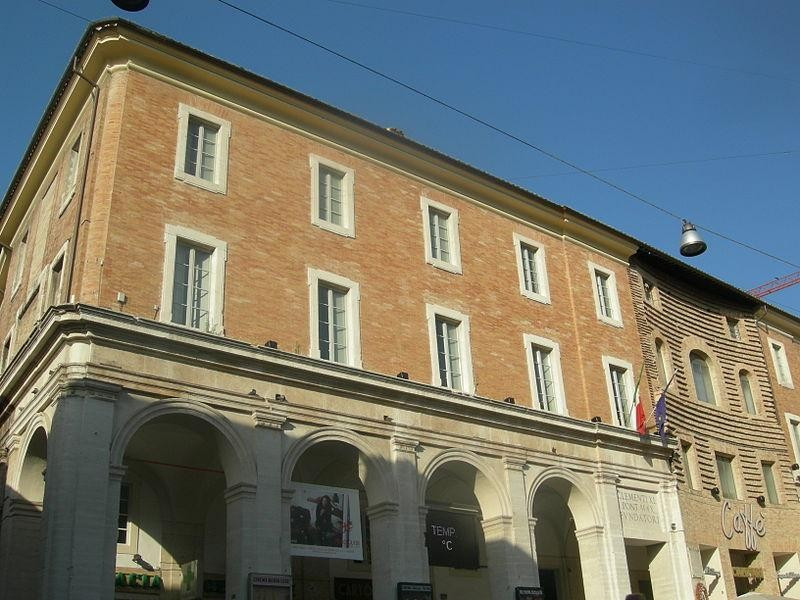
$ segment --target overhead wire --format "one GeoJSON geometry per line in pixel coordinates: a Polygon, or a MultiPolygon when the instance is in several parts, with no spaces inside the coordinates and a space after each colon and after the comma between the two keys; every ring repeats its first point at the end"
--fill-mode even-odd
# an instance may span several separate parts
{"type": "Polygon", "coordinates": [[[680,63],[777,80],[799,84],[800,80],[790,78],[783,76],[716,64],[631,49],[584,41],[553,35],[458,19],[394,8],[383,7],[346,0],[325,0],[331,3],[372,10],[404,15],[433,20],[458,24],[485,29],[565,43],[660,60],[680,63]]]}
{"type": "MultiPolygon", "coordinates": [[[[250,11],[225,0],[215,0],[219,3],[324,51],[385,80],[389,81],[491,130],[534,150],[591,178],[679,221],[684,221],[683,217],[614,182],[584,168],[483,119],[413,86],[329,47],[250,11]]],[[[727,241],[793,267],[800,268],[797,264],[711,229],[694,223],[696,227],[727,241]]]]}
{"type": "MultiPolygon", "coordinates": [[[[483,119],[370,66],[261,16],[225,0],[215,0],[220,4],[311,45],[424,98],[514,141],[532,149],[629,197],[645,204],[679,221],[684,221],[683,217],[601,176],[495,125],[483,119]]],[[[782,263],[800,269],[800,265],[694,222],[695,227],[720,238],[782,263]]],[[[39,2],[84,21],[91,22],[86,18],[45,0],[38,0],[39,2]]],[[[333,2],[347,3],[342,0],[327,0],[333,2]]]]}

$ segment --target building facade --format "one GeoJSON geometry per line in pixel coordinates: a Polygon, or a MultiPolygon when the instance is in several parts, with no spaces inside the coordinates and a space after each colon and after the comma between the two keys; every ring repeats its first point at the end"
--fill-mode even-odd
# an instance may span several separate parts
{"type": "Polygon", "coordinates": [[[794,476],[796,459],[785,428],[794,421],[784,418],[792,405],[787,356],[781,353],[788,340],[774,341],[764,321],[765,308],[759,300],[701,274],[679,267],[674,260],[662,258],[642,248],[633,259],[632,284],[640,316],[642,340],[653,398],[658,396],[667,385],[667,408],[671,433],[677,438],[675,469],[694,585],[705,586],[709,598],[735,598],[751,591],[800,598],[800,589],[796,588],[798,568],[797,542],[800,505],[794,476]]]}
{"type": "MultiPolygon", "coordinates": [[[[638,374],[646,364],[639,396],[648,415],[657,392],[656,362],[643,337],[657,322],[643,299],[636,256],[641,244],[564,206],[558,206],[388,131],[122,20],[92,24],[77,48],[78,71],[67,70],[2,204],[0,434],[4,491],[0,538],[0,598],[295,598],[303,600],[401,597],[398,584],[413,584],[437,598],[513,598],[539,589],[549,599],[622,598],[632,590],[657,600],[693,598],[705,541],[680,513],[691,496],[674,458],[675,446],[636,432],[635,403],[638,374]]],[[[785,503],[773,508],[794,519],[797,497],[789,498],[791,460],[772,396],[759,330],[745,315],[746,349],[761,412],[748,427],[770,451],[785,503]]],[[[775,531],[769,553],[791,552],[775,531]]],[[[706,463],[696,481],[711,482],[712,468],[706,463]]],[[[676,389],[689,390],[684,367],[676,389]]]]}

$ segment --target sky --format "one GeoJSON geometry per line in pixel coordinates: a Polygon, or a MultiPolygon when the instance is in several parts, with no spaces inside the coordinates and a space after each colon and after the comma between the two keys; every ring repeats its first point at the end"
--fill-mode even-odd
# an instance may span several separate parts
{"type": "MultiPolygon", "coordinates": [[[[6,82],[0,98],[5,143],[0,146],[0,188],[5,191],[88,21],[117,15],[385,127],[397,127],[412,139],[596,219],[679,258],[680,217],[696,223],[709,246],[706,254],[683,261],[744,290],[800,270],[800,254],[797,250],[800,169],[800,3],[792,0],[765,2],[725,0],[655,2],[638,0],[561,0],[557,2],[452,0],[224,0],[363,64],[493,126],[489,127],[241,12],[219,0],[152,0],[142,13],[123,13],[108,0],[23,0],[7,3],[0,25],[0,80],[6,82]],[[544,154],[556,156],[668,211],[659,210],[544,154]]],[[[800,316],[800,284],[764,298],[771,304],[800,316]]]]}

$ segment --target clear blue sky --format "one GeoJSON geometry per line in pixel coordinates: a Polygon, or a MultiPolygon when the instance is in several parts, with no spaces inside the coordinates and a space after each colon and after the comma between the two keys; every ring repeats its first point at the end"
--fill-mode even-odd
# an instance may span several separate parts
{"type": "MultiPolygon", "coordinates": [[[[423,0],[293,0],[229,0],[238,5],[401,80],[591,171],[685,218],[794,263],[800,263],[797,240],[800,211],[800,3],[792,0],[765,2],[729,0],[654,2],[631,0],[535,2],[529,1],[423,0]]],[[[145,12],[124,14],[125,18],[374,122],[402,129],[409,137],[608,224],[676,256],[679,222],[535,151],[212,0],[152,0],[145,12]]],[[[6,3],[0,29],[4,145],[0,146],[0,189],[7,187],[60,76],[87,23],[35,0],[6,3]]],[[[687,262],[744,290],[799,269],[705,233],[709,251],[687,262]]],[[[120,13],[109,0],[47,0],[93,21],[120,13]]],[[[768,302],[800,315],[800,285],[768,297],[768,302]]]]}

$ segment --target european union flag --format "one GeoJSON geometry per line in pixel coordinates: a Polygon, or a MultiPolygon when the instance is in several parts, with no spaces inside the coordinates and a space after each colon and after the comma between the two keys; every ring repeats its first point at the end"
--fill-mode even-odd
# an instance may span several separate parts
{"type": "Polygon", "coordinates": [[[655,419],[657,430],[663,444],[667,445],[667,433],[666,428],[667,420],[666,397],[666,391],[663,391],[655,407],[655,419]]]}

